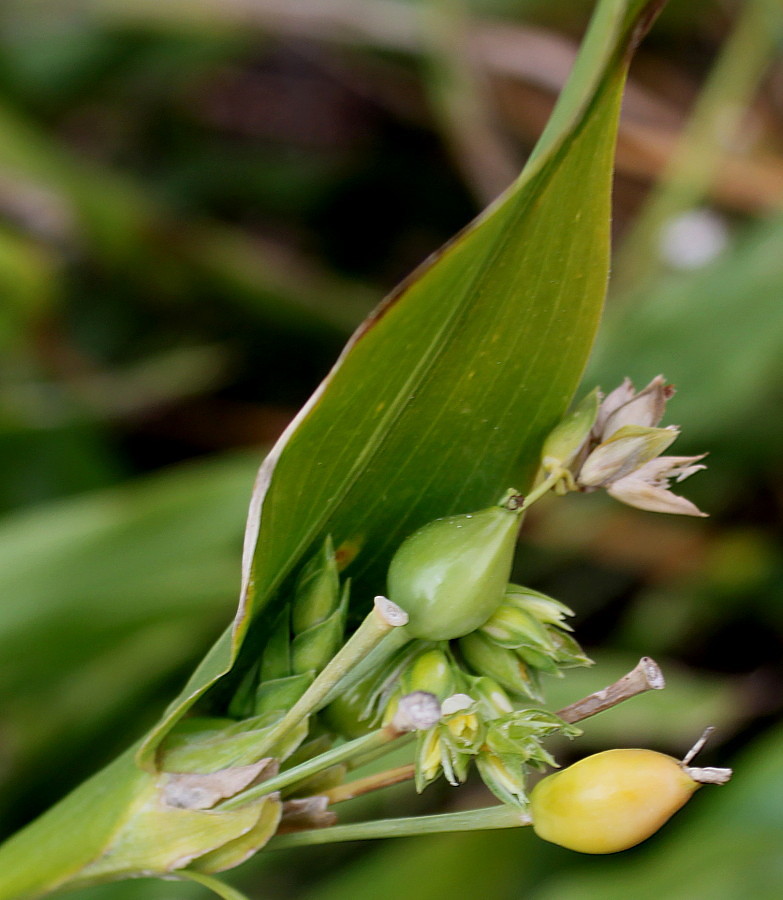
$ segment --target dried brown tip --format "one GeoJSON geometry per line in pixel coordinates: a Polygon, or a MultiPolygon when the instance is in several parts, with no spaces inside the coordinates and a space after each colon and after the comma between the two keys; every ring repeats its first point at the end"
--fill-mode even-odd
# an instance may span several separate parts
{"type": "Polygon", "coordinates": [[[665,680],[662,671],[656,662],[649,657],[642,657],[636,667],[614,683],[558,711],[557,715],[566,722],[575,723],[612,707],[648,690],[662,690],[665,686],[665,680]]]}

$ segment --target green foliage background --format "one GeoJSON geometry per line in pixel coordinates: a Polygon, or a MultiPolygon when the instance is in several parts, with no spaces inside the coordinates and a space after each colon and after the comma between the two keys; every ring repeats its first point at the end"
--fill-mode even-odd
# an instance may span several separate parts
{"type": "MultiPolygon", "coordinates": [[[[34,816],[149,727],[235,610],[244,519],[255,471],[265,450],[328,369],[351,329],[383,294],[500,191],[533,144],[584,26],[589,3],[496,0],[426,5],[353,0],[342,25],[312,11],[332,4],[150,0],[7,0],[0,9],[0,638],[0,826],[3,836],[34,816]],[[486,37],[476,79],[467,78],[459,41],[476,32],[486,37]]],[[[517,578],[574,606],[580,636],[599,665],[551,686],[550,697],[564,703],[613,679],[645,652],[656,657],[669,676],[669,689],[598,718],[562,757],[611,746],[644,745],[680,754],[709,722],[719,729],[704,762],[736,766],[733,785],[701,794],[659,838],[618,858],[587,859],[516,833],[435,838],[313,851],[305,867],[295,850],[262,857],[234,877],[255,898],[408,897],[429,900],[476,891],[491,899],[586,900],[595,897],[774,898],[783,887],[777,844],[783,820],[781,726],[783,571],[780,554],[783,325],[781,18],[775,2],[671,2],[634,65],[621,138],[615,204],[616,282],[589,380],[609,389],[627,373],[639,383],[662,371],[679,389],[670,418],[683,426],[682,452],[711,450],[710,469],[684,488],[712,517],[704,523],[653,517],[588,496],[543,504],[524,529],[517,578]],[[713,259],[689,270],[660,258],[655,204],[667,222],[684,210],[708,208],[723,228],[727,245],[713,259]],[[702,96],[678,171],[661,181],[660,164],[702,96]]],[[[376,802],[389,815],[466,801],[478,785],[460,791],[432,788],[420,799],[396,789],[376,802]]],[[[139,882],[92,890],[94,900],[203,896],[198,887],[139,882]]]]}

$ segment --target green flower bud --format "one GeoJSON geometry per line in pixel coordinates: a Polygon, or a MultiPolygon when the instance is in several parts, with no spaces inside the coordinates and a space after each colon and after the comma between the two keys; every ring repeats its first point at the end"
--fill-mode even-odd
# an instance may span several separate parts
{"type": "Polygon", "coordinates": [[[476,758],[476,765],[483,781],[496,797],[505,803],[525,808],[527,804],[527,796],[525,780],[525,765],[517,756],[503,754],[499,755],[488,750],[482,750],[476,758]]]}
{"type": "Polygon", "coordinates": [[[598,414],[600,394],[597,388],[587,395],[554,429],[545,440],[542,450],[541,459],[545,471],[552,472],[567,468],[575,459],[588,440],[598,414]]]}
{"type": "Polygon", "coordinates": [[[296,635],[291,646],[291,661],[293,672],[298,673],[312,670],[318,672],[326,666],[343,641],[345,626],[345,617],[346,607],[342,606],[331,614],[328,618],[305,631],[296,635]]]}
{"type": "Polygon", "coordinates": [[[546,628],[530,613],[504,602],[484,624],[480,630],[500,646],[512,649],[524,646],[538,648],[545,652],[551,649],[551,642],[546,628]]]}
{"type": "Polygon", "coordinates": [[[574,612],[566,605],[540,592],[521,586],[509,584],[505,594],[503,604],[513,606],[531,614],[541,623],[553,625],[561,629],[572,630],[569,625],[565,622],[565,618],[574,616],[574,612]]]}
{"type": "Polygon", "coordinates": [[[326,726],[332,731],[349,740],[363,736],[374,729],[374,707],[373,700],[375,692],[373,681],[364,679],[341,693],[324,709],[321,715],[326,726]]]}
{"type": "Polygon", "coordinates": [[[540,690],[535,674],[513,651],[499,647],[480,632],[475,632],[460,639],[459,646],[465,660],[473,671],[480,675],[486,675],[498,682],[502,687],[514,694],[522,694],[541,701],[540,690]]]}
{"type": "Polygon", "coordinates": [[[303,632],[320,623],[330,616],[340,602],[340,594],[338,570],[331,538],[327,536],[321,549],[304,567],[297,582],[292,612],[292,627],[295,634],[303,632]]]}
{"type": "Polygon", "coordinates": [[[382,723],[387,724],[393,720],[396,715],[400,699],[412,693],[422,691],[433,695],[441,701],[455,690],[455,678],[449,658],[443,651],[437,648],[431,648],[414,657],[400,675],[399,682],[385,705],[382,723]]]}
{"type": "Polygon", "coordinates": [[[547,736],[558,733],[570,738],[581,734],[580,729],[563,721],[555,714],[543,709],[530,708],[515,710],[490,722],[486,738],[487,748],[499,755],[515,755],[525,762],[539,768],[543,765],[556,765],[552,757],[544,748],[542,741],[547,736]]]}
{"type": "Polygon", "coordinates": [[[400,688],[404,695],[416,691],[425,691],[434,695],[441,700],[453,693],[455,687],[454,678],[450,661],[447,655],[441,649],[430,649],[418,656],[404,673],[401,679],[400,688]]]}
{"type": "Polygon", "coordinates": [[[566,668],[593,665],[593,661],[588,657],[575,639],[570,635],[558,629],[552,628],[550,634],[554,649],[554,658],[560,668],[566,668]]]}
{"type": "Polygon", "coordinates": [[[480,711],[484,719],[489,720],[512,713],[514,709],[512,702],[502,687],[492,678],[484,676],[470,678],[469,694],[476,699],[480,711]]]}
{"type": "Polygon", "coordinates": [[[503,505],[494,506],[476,513],[435,520],[408,537],[396,552],[388,572],[388,596],[409,615],[408,631],[412,636],[429,640],[446,640],[469,634],[485,622],[499,606],[510,574],[518,529],[521,523],[519,498],[511,491],[503,505]]]}
{"type": "Polygon", "coordinates": [[[264,649],[260,667],[260,681],[266,681],[286,677],[292,674],[290,654],[291,637],[290,632],[290,608],[286,606],[273,625],[269,639],[264,649]]]}
{"type": "Polygon", "coordinates": [[[257,688],[255,707],[256,715],[273,712],[284,712],[296,703],[314,680],[314,672],[310,671],[264,682],[257,688]]]}
{"type": "Polygon", "coordinates": [[[536,649],[533,647],[519,647],[513,651],[526,666],[532,669],[551,675],[562,677],[562,673],[560,673],[558,664],[553,657],[554,653],[536,649]]]}

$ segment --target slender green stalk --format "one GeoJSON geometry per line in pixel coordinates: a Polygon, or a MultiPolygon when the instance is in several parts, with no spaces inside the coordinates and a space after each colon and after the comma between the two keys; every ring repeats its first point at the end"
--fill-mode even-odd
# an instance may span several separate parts
{"type": "MultiPolygon", "coordinates": [[[[373,762],[386,754],[387,750],[386,746],[380,746],[376,748],[368,750],[364,753],[358,754],[351,759],[348,765],[348,770],[357,770],[373,762]]],[[[406,744],[415,739],[416,733],[412,732],[401,735],[394,744],[394,749],[397,750],[406,744]]]]}
{"type": "Polygon", "coordinates": [[[407,764],[336,786],[324,792],[330,805],[334,805],[380,789],[411,780],[415,777],[416,769],[415,764],[407,764]]]}
{"type": "Polygon", "coordinates": [[[530,817],[515,807],[501,805],[480,809],[435,815],[382,820],[364,823],[354,823],[322,829],[292,833],[273,838],[267,846],[271,849],[281,849],[336,842],[394,837],[404,837],[438,833],[487,830],[518,827],[532,824],[530,817]]]}
{"type": "Polygon", "coordinates": [[[342,693],[361,681],[372,672],[376,670],[398,650],[410,641],[411,637],[405,628],[395,628],[385,635],[371,651],[352,668],[347,671],[339,681],[334,684],[320,706],[326,706],[342,693]]]}
{"type": "Polygon", "coordinates": [[[183,881],[191,881],[200,884],[213,892],[224,900],[248,900],[247,896],[231,886],[210,875],[190,870],[181,870],[176,874],[176,878],[183,881]]]}
{"type": "Polygon", "coordinates": [[[545,494],[556,486],[563,476],[558,472],[550,475],[526,495],[520,508],[521,512],[527,510],[545,494]]]}
{"type": "Polygon", "coordinates": [[[391,724],[318,755],[271,778],[221,804],[221,810],[240,806],[267,794],[274,792],[311,777],[332,766],[349,761],[355,757],[381,748],[405,734],[391,724]]]}
{"type": "Polygon", "coordinates": [[[322,708],[333,687],[362,660],[393,630],[407,623],[407,615],[395,604],[383,597],[376,597],[374,607],[351,637],[321,672],[310,687],[269,733],[259,751],[261,755],[265,754],[290,730],[310,714],[322,708]]]}

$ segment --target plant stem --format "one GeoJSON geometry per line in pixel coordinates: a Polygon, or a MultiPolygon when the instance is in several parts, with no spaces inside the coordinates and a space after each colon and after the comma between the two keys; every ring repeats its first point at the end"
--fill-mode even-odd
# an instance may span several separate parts
{"type": "Polygon", "coordinates": [[[320,673],[310,687],[270,732],[259,750],[261,756],[268,754],[278,740],[305,718],[322,707],[332,688],[363,659],[391,632],[407,623],[407,615],[395,604],[383,597],[376,597],[374,607],[354,633],[320,673]]]}
{"type": "Polygon", "coordinates": [[[585,697],[556,712],[559,717],[569,723],[575,723],[594,715],[649,690],[659,690],[665,688],[665,680],[657,663],[649,657],[642,657],[636,667],[617,681],[603,689],[585,697]]]}
{"type": "Polygon", "coordinates": [[[353,840],[416,836],[425,834],[496,829],[518,827],[531,824],[530,817],[515,807],[502,805],[473,810],[426,816],[381,820],[373,822],[339,825],[324,829],[312,830],[288,834],[273,838],[268,845],[269,850],[353,840]]]}
{"type": "Polygon", "coordinates": [[[329,805],[333,805],[349,800],[367,793],[410,780],[415,777],[415,765],[407,764],[402,766],[371,775],[343,784],[339,785],[324,792],[323,796],[327,798],[329,805]]]}
{"type": "MultiPolygon", "coordinates": [[[[294,833],[273,839],[269,847],[277,848],[343,841],[453,831],[513,827],[530,823],[529,817],[512,807],[493,807],[469,812],[351,824],[294,833]]],[[[657,663],[648,657],[642,657],[635,668],[612,684],[560,710],[556,714],[566,722],[575,723],[610,708],[643,692],[662,689],[666,684],[657,663]]],[[[322,769],[360,754],[371,753],[389,741],[382,736],[387,728],[358,739],[279,775],[242,795],[242,802],[309,776],[322,769]]],[[[323,793],[331,805],[414,778],[415,765],[405,765],[331,788],[323,793]]],[[[705,770],[695,770],[694,780],[718,780],[719,776],[705,770]]],[[[725,780],[722,770],[715,770],[725,780]]],[[[223,807],[231,806],[232,801],[228,801],[223,807]]]]}
{"type": "MultiPolygon", "coordinates": [[[[642,657],[636,667],[616,682],[601,690],[593,693],[560,710],[556,714],[565,721],[573,724],[614,706],[649,690],[660,690],[666,685],[660,669],[655,661],[648,657],[642,657]]],[[[410,779],[415,776],[415,767],[411,764],[379,773],[338,786],[325,792],[331,804],[341,802],[362,794],[410,779]]],[[[683,759],[683,765],[687,765],[695,752],[683,759]]],[[[697,749],[704,743],[699,742],[697,749]]]]}
{"type": "Polygon", "coordinates": [[[375,671],[398,650],[410,641],[411,637],[405,628],[395,628],[382,638],[374,648],[339,680],[330,690],[321,705],[326,706],[338,696],[358,683],[371,673],[375,671]]]}
{"type": "Polygon", "coordinates": [[[175,873],[174,878],[184,881],[191,881],[202,885],[213,892],[224,900],[248,900],[246,895],[229,885],[210,875],[195,871],[187,870],[180,870],[175,873]]]}
{"type": "Polygon", "coordinates": [[[536,487],[526,495],[520,508],[520,511],[525,511],[546,493],[553,488],[562,479],[562,473],[557,472],[550,475],[536,487]]]}
{"type": "Polygon", "coordinates": [[[311,777],[330,767],[347,761],[359,754],[363,754],[380,748],[406,733],[391,724],[320,754],[274,776],[222,803],[219,809],[224,810],[244,805],[265,795],[274,792],[311,777]]]}

